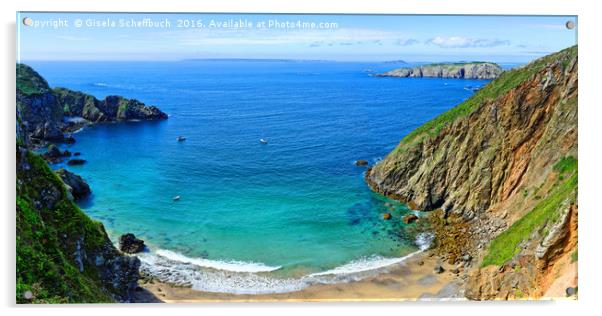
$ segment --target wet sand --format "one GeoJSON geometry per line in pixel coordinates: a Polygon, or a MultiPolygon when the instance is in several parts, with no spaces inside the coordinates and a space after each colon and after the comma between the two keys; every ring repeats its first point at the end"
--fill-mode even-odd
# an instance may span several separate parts
{"type": "Polygon", "coordinates": [[[160,300],[167,303],[188,303],[211,302],[239,302],[302,301],[394,301],[417,300],[464,300],[463,287],[467,271],[462,269],[456,274],[450,271],[454,268],[447,264],[442,264],[445,271],[441,273],[435,273],[434,268],[440,261],[437,257],[427,253],[420,253],[403,262],[388,267],[380,273],[355,282],[332,284],[316,284],[299,291],[286,293],[250,295],[246,294],[242,295],[222,293],[216,293],[197,291],[190,288],[174,286],[154,280],[149,282],[140,282],[140,286],[160,300]]]}

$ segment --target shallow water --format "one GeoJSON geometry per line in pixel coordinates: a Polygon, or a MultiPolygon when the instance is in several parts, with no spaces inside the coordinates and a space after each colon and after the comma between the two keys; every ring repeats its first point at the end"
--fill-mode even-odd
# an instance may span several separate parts
{"type": "Polygon", "coordinates": [[[386,199],[371,192],[363,181],[364,168],[355,166],[354,160],[365,159],[373,163],[391,151],[408,132],[470,96],[473,92],[465,87],[482,86],[486,81],[424,78],[418,79],[369,77],[365,70],[385,71],[398,65],[379,63],[264,61],[183,61],[179,62],[45,62],[30,63],[55,87],[62,86],[90,93],[100,98],[114,94],[138,99],[148,104],[157,105],[170,116],[167,121],[102,124],[86,128],[75,135],[77,143],[64,146],[73,152],[81,152],[87,164],[68,168],[84,177],[91,186],[94,196],[80,204],[90,216],[103,222],[114,241],[119,234],[131,232],[148,242],[152,252],[143,256],[143,262],[156,268],[154,272],[180,271],[182,280],[195,283],[204,290],[233,292],[237,287],[253,292],[291,290],[303,285],[308,275],[347,274],[380,267],[418,250],[415,237],[398,219],[409,211],[406,206],[386,199]],[[243,281],[225,287],[224,280],[238,277],[243,281]],[[394,220],[381,220],[384,212],[392,212],[394,220]],[[180,134],[187,138],[182,143],[175,140],[180,134]],[[261,137],[269,141],[267,145],[260,144],[261,137]]]}

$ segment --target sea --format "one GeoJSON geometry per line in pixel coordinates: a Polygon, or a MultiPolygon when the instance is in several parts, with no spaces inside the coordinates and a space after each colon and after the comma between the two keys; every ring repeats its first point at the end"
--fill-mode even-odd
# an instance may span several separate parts
{"type": "Polygon", "coordinates": [[[165,281],[190,286],[195,290],[224,293],[257,294],[297,291],[312,284],[349,282],[384,271],[426,248],[432,238],[416,224],[405,225],[400,218],[410,213],[423,216],[419,211],[371,192],[364,180],[365,167],[356,166],[354,161],[362,159],[375,164],[393,150],[402,138],[415,128],[465,100],[488,81],[432,78],[382,78],[369,75],[408,65],[395,63],[276,60],[185,60],[153,62],[103,62],[29,62],[54,87],[64,87],[85,92],[100,98],[110,95],[119,95],[157,106],[169,115],[168,120],[109,123],[85,127],[74,135],[76,143],[60,145],[65,149],[78,153],[88,162],[82,166],[51,165],[55,168],[66,168],[80,175],[90,184],[93,194],[78,205],[91,217],[103,223],[115,244],[122,233],[133,233],[147,244],[149,250],[139,255],[143,270],[165,281]],[[383,213],[393,214],[390,220],[383,220],[383,213]]]}

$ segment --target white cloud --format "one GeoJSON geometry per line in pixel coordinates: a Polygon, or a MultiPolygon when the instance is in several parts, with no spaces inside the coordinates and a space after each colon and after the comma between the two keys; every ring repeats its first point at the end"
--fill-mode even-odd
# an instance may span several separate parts
{"type": "Polygon", "coordinates": [[[494,39],[474,38],[470,38],[458,36],[446,37],[437,36],[426,41],[425,44],[432,44],[438,46],[442,48],[463,48],[486,47],[493,47],[509,45],[511,41],[505,40],[494,39]]]}

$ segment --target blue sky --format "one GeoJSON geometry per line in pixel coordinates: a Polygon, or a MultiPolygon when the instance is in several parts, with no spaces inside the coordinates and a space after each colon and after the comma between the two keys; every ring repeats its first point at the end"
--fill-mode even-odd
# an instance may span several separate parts
{"type": "Polygon", "coordinates": [[[18,59],[23,62],[34,60],[177,60],[193,58],[262,58],[319,59],[349,61],[384,61],[389,60],[426,61],[487,60],[499,62],[524,62],[575,44],[577,27],[569,31],[564,24],[571,19],[577,25],[576,18],[571,16],[434,16],[370,15],[251,15],[229,14],[199,14],[31,13],[17,13],[18,59]],[[231,25],[241,20],[245,26],[231,25]],[[26,17],[31,25],[23,25],[26,17]]]}

